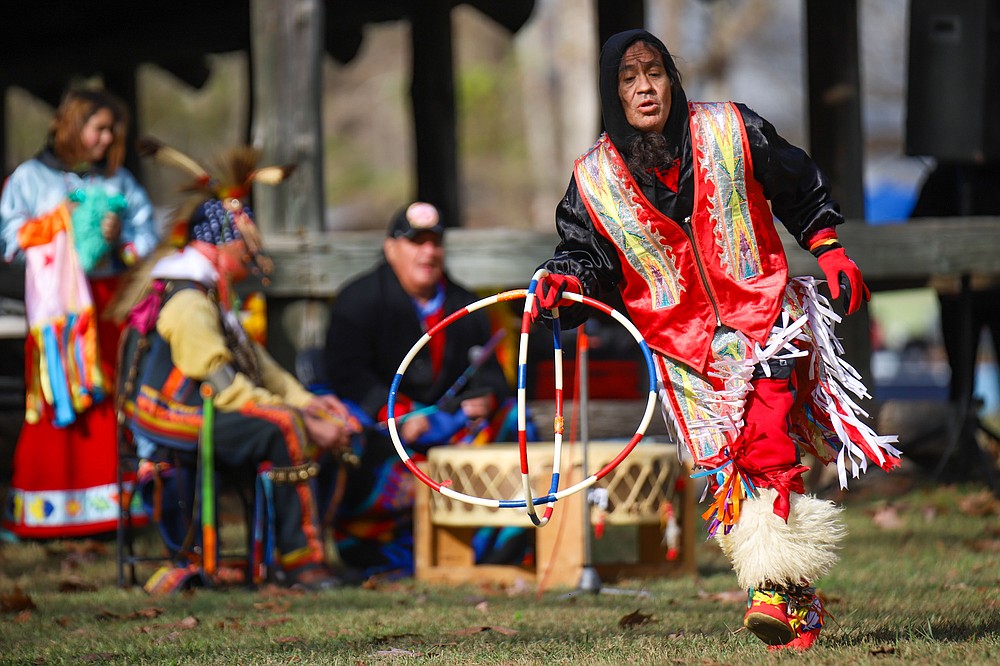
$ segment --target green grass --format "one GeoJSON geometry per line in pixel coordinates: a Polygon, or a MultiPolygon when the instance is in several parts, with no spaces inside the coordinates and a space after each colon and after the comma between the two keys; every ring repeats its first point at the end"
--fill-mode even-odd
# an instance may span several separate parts
{"type": "Polygon", "coordinates": [[[844,514],[850,531],[839,567],[820,586],[833,616],[815,648],[804,654],[770,654],[752,635],[739,630],[743,607],[730,570],[713,543],[699,543],[699,576],[648,581],[619,581],[614,587],[647,592],[642,596],[611,594],[564,595],[565,590],[504,589],[486,584],[479,587],[444,587],[406,581],[332,592],[294,595],[282,589],[198,591],[185,595],[151,598],[139,589],[116,589],[113,544],[97,548],[79,542],[29,543],[0,546],[0,600],[9,603],[16,585],[31,599],[35,609],[0,615],[0,663],[227,664],[710,664],[763,663],[830,664],[881,663],[975,664],[1000,663],[1000,527],[996,509],[978,487],[915,491],[891,500],[852,497],[844,514]],[[620,626],[620,619],[636,611],[649,616],[643,624],[620,626]],[[94,591],[59,591],[72,582],[95,586],[94,591]],[[894,528],[881,527],[887,515],[901,519],[894,528]]]}

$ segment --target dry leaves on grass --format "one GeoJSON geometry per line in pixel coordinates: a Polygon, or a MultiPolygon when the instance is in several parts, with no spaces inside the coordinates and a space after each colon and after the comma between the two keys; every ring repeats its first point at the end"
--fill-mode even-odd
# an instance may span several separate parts
{"type": "Polygon", "coordinates": [[[92,592],[98,590],[97,586],[85,580],[78,576],[72,575],[60,582],[58,590],[63,593],[92,592]]]}
{"type": "Polygon", "coordinates": [[[155,639],[153,644],[160,644],[179,640],[183,631],[191,630],[198,626],[200,622],[195,616],[188,616],[175,623],[165,623],[161,625],[139,627],[139,633],[148,634],[152,633],[153,629],[163,629],[174,630],[155,639]]]}
{"type": "Polygon", "coordinates": [[[97,620],[122,620],[145,619],[152,619],[160,616],[164,612],[162,608],[152,607],[140,609],[131,613],[123,615],[112,612],[105,609],[100,610],[95,616],[97,620]]]}
{"type": "Polygon", "coordinates": [[[638,626],[653,622],[653,614],[645,614],[637,610],[619,619],[618,626],[624,628],[638,626]]]}
{"type": "Polygon", "coordinates": [[[169,627],[186,630],[194,629],[200,622],[195,616],[187,616],[180,621],[174,624],[163,625],[169,627]]]}
{"type": "Polygon", "coordinates": [[[980,539],[972,542],[970,544],[971,549],[977,552],[986,553],[1000,553],[1000,539],[980,539]]]}
{"type": "Polygon", "coordinates": [[[0,594],[0,612],[6,613],[26,611],[37,608],[31,598],[22,591],[20,587],[16,587],[9,593],[0,594]]]}
{"type": "Polygon", "coordinates": [[[979,517],[995,516],[1000,515],[1000,499],[996,498],[988,489],[980,492],[966,496],[960,499],[958,503],[959,510],[963,513],[970,516],[979,517]]]}
{"type": "Polygon", "coordinates": [[[280,637],[273,639],[275,643],[286,644],[292,644],[297,643],[304,642],[303,638],[299,636],[284,636],[280,637]]]}

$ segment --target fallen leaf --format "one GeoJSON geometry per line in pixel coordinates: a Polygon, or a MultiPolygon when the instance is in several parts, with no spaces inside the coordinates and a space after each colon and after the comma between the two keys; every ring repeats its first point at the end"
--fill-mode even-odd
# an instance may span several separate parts
{"type": "Polygon", "coordinates": [[[886,530],[894,530],[903,527],[903,522],[896,507],[888,505],[875,511],[872,520],[875,525],[880,528],[886,530]]]}
{"type": "Polygon", "coordinates": [[[630,627],[642,625],[652,621],[652,614],[644,614],[637,610],[623,617],[618,622],[618,627],[630,627]]]}
{"type": "Polygon", "coordinates": [[[19,612],[25,610],[31,610],[36,608],[35,604],[28,595],[24,594],[20,587],[15,587],[12,592],[0,595],[0,612],[19,612]]]}
{"type": "Polygon", "coordinates": [[[891,655],[895,654],[895,648],[891,646],[881,646],[869,652],[873,656],[891,655]]]}
{"type": "Polygon", "coordinates": [[[409,650],[394,648],[386,650],[375,651],[374,656],[412,656],[414,657],[421,656],[421,653],[409,650]]]}
{"type": "Polygon", "coordinates": [[[95,618],[99,620],[121,620],[144,619],[152,619],[157,617],[163,613],[163,609],[154,607],[144,609],[140,609],[126,615],[121,615],[105,609],[100,610],[95,614],[95,618]]]}
{"type": "Polygon", "coordinates": [[[971,542],[970,546],[975,552],[990,553],[1000,552],[1000,539],[982,539],[971,542]]]}
{"type": "Polygon", "coordinates": [[[199,624],[199,620],[193,616],[187,616],[174,626],[178,628],[185,629],[193,629],[199,624]]]}
{"type": "Polygon", "coordinates": [[[482,601],[475,605],[476,610],[483,613],[488,612],[489,608],[489,605],[487,601],[482,601]]]}
{"type": "Polygon", "coordinates": [[[285,587],[270,583],[258,590],[258,595],[265,597],[279,598],[296,597],[302,596],[307,593],[303,590],[297,590],[289,587],[285,587]]]}
{"type": "Polygon", "coordinates": [[[28,610],[24,610],[16,615],[13,621],[16,624],[24,624],[31,620],[32,616],[32,611],[28,610]]]}
{"type": "Polygon", "coordinates": [[[92,592],[98,589],[96,585],[87,582],[77,576],[71,576],[59,583],[59,591],[65,593],[88,592],[92,592]]]}
{"type": "Polygon", "coordinates": [[[273,642],[286,644],[294,643],[298,643],[303,641],[302,637],[294,636],[285,636],[283,637],[276,637],[273,642]]]}
{"type": "Polygon", "coordinates": [[[119,656],[114,653],[90,653],[80,657],[81,661],[87,662],[110,661],[115,659],[119,656]]]}
{"type": "Polygon", "coordinates": [[[1000,500],[993,495],[991,491],[986,490],[962,498],[958,503],[959,509],[964,514],[977,517],[984,517],[992,515],[1000,515],[1000,500]]]}

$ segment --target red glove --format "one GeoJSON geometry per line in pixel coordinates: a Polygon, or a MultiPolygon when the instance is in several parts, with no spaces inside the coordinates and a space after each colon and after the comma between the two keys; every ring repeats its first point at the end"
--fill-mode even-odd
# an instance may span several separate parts
{"type": "Polygon", "coordinates": [[[844,288],[844,308],[847,315],[852,314],[860,308],[862,297],[866,302],[870,300],[870,291],[864,283],[860,269],[847,255],[843,248],[838,248],[824,252],[819,256],[818,262],[824,273],[830,289],[831,297],[835,300],[841,296],[841,289],[844,288]]]}
{"type": "Polygon", "coordinates": [[[563,296],[566,291],[573,293],[583,294],[583,286],[579,279],[573,276],[560,274],[548,274],[537,281],[535,292],[535,298],[531,307],[531,321],[537,321],[541,309],[550,310],[562,304],[568,304],[572,301],[563,301],[563,296]]]}

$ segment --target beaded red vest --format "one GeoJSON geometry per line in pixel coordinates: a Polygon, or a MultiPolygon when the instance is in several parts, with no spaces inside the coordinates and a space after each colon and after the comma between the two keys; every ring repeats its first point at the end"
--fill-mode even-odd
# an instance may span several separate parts
{"type": "Polygon", "coordinates": [[[746,173],[752,173],[751,153],[742,117],[731,103],[690,103],[689,110],[694,166],[694,206],[688,234],[680,223],[665,216],[648,201],[629,172],[621,156],[606,134],[575,163],[575,179],[596,229],[617,247],[624,275],[619,288],[629,314],[651,348],[700,372],[708,368],[711,340],[720,323],[747,334],[751,340],[764,343],[778,314],[787,280],[787,262],[762,186],[746,173]]]}

